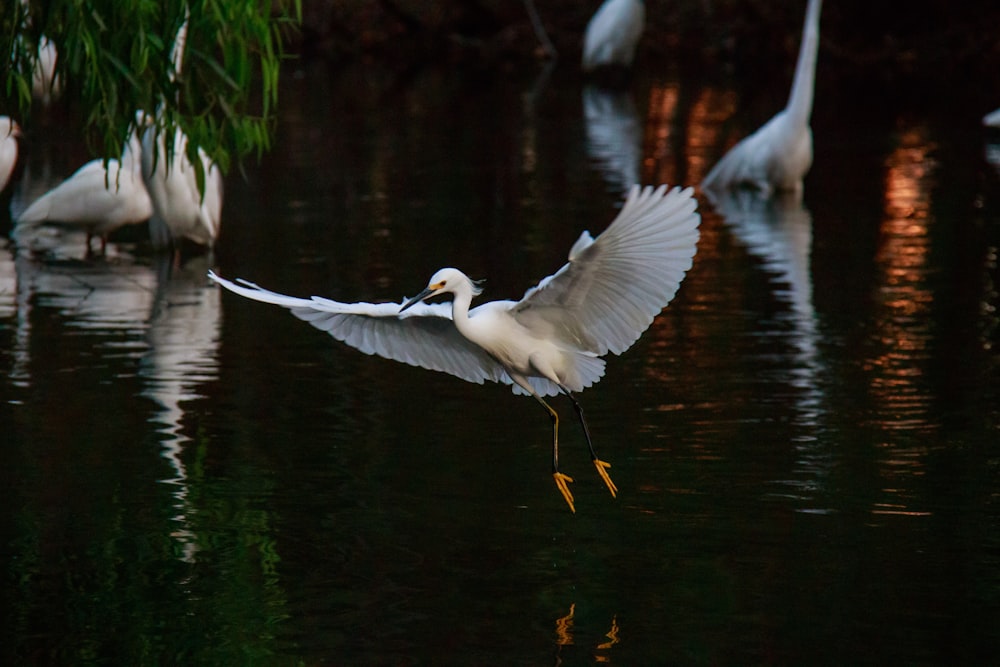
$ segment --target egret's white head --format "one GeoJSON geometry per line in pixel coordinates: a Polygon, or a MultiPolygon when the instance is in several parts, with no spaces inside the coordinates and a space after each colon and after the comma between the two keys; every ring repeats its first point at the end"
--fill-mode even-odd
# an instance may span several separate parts
{"type": "Polygon", "coordinates": [[[451,268],[444,268],[437,271],[431,278],[426,288],[403,305],[399,312],[402,312],[419,302],[439,294],[449,293],[456,294],[463,290],[468,290],[472,297],[481,293],[482,288],[463,273],[457,269],[451,268]]]}

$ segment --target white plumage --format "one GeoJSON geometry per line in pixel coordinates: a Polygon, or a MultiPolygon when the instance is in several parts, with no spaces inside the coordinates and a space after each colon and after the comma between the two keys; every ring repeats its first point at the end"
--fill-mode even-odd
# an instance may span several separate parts
{"type": "MultiPolygon", "coordinates": [[[[156,248],[165,248],[184,238],[211,248],[219,236],[223,198],[223,180],[219,168],[199,146],[197,153],[204,179],[204,190],[199,189],[195,167],[186,154],[188,138],[180,128],[176,128],[172,146],[168,152],[163,132],[151,125],[143,136],[142,176],[152,201],[153,215],[150,224],[151,241],[156,248]]],[[[171,66],[170,79],[174,81],[183,74],[186,41],[191,9],[185,4],[184,20],[175,35],[170,53],[171,66]]]]}
{"type": "Polygon", "coordinates": [[[644,29],[645,7],[641,0],[606,0],[592,17],[585,32],[582,58],[582,67],[584,71],[592,71],[600,67],[611,66],[631,67],[639,40],[644,29]]]}
{"type": "MultiPolygon", "coordinates": [[[[699,221],[692,189],[633,187],[615,221],[595,240],[585,231],[570,250],[568,263],[525,293],[520,301],[492,301],[470,309],[472,299],[482,290],[461,271],[448,267],[435,273],[425,291],[400,304],[343,303],[319,297],[305,299],[278,294],[243,280],[233,283],[210,272],[211,279],[245,297],[289,308],[294,315],[359,350],[419,367],[446,372],[471,382],[493,381],[511,384],[516,393],[533,395],[553,417],[553,475],[572,509],[572,496],[564,484],[571,479],[558,472],[557,414],[541,397],[563,393],[571,397],[582,421],[582,413],[572,394],[599,381],[606,365],[600,357],[610,352],[621,354],[633,344],[675,294],[695,255],[699,221]],[[423,300],[445,292],[453,295],[452,304],[424,304],[423,300]]],[[[617,491],[591,447],[592,459],[612,493],[617,491]]]]}
{"type": "Polygon", "coordinates": [[[131,132],[120,159],[101,160],[95,159],[85,164],[67,179],[35,201],[17,217],[17,232],[45,223],[52,223],[80,229],[86,232],[88,249],[92,235],[101,236],[103,246],[109,233],[125,225],[141,223],[150,218],[152,210],[149,196],[143,184],[140,171],[140,157],[141,147],[137,136],[138,128],[137,124],[131,132]]]}
{"type": "Polygon", "coordinates": [[[0,193],[6,188],[17,162],[19,148],[17,139],[20,135],[20,129],[17,123],[7,116],[0,116],[0,193]]]}
{"type": "Polygon", "coordinates": [[[701,183],[705,190],[720,189],[748,185],[767,193],[774,191],[800,191],[804,177],[811,166],[813,158],[812,134],[809,124],[813,101],[815,69],[819,37],[819,22],[822,0],[809,0],[792,88],[786,107],[755,132],[736,144],[713,168],[701,183]]]}
{"type": "Polygon", "coordinates": [[[220,232],[223,189],[221,172],[202,149],[197,150],[204,176],[204,194],[199,190],[195,168],[186,155],[187,137],[180,129],[176,130],[172,150],[168,152],[163,136],[151,127],[144,134],[142,146],[142,177],[151,197],[154,214],[150,222],[151,238],[154,246],[160,248],[168,247],[173,241],[185,238],[199,244],[212,247],[220,232]]]}
{"type": "Polygon", "coordinates": [[[48,106],[52,100],[59,97],[62,89],[61,80],[56,74],[56,67],[58,56],[56,45],[44,35],[40,35],[33,75],[32,93],[33,97],[41,101],[44,106],[48,106]]]}

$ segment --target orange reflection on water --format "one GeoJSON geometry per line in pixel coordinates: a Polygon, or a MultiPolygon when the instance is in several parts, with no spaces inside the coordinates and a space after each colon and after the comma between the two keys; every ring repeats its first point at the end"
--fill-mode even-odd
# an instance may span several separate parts
{"type": "Polygon", "coordinates": [[[703,178],[720,155],[718,146],[722,132],[722,125],[732,114],[735,108],[735,93],[706,87],[685,96],[676,84],[652,85],[649,94],[643,153],[645,157],[643,167],[649,182],[697,185],[703,178]]]}
{"type": "Polygon", "coordinates": [[[885,214],[880,229],[880,244],[876,257],[879,273],[875,318],[876,354],[870,359],[869,368],[872,372],[870,388],[878,406],[882,423],[887,428],[908,428],[925,425],[924,414],[929,398],[923,383],[924,369],[922,363],[929,355],[928,346],[930,341],[929,312],[933,295],[926,281],[929,260],[930,188],[935,163],[930,154],[934,148],[923,125],[904,129],[900,136],[899,144],[886,160],[884,207],[885,214]]]}
{"type": "Polygon", "coordinates": [[[676,175],[676,160],[671,159],[674,152],[671,145],[676,119],[679,96],[679,87],[675,84],[655,85],[650,88],[643,154],[644,158],[644,171],[655,172],[655,177],[649,182],[668,183],[677,183],[676,175]]]}
{"type": "Polygon", "coordinates": [[[884,214],[880,229],[880,240],[875,259],[878,267],[873,316],[872,353],[866,364],[873,407],[873,424],[881,433],[877,456],[880,476],[888,482],[883,492],[888,497],[872,506],[873,515],[923,516],[927,513],[909,506],[912,493],[908,486],[915,479],[924,476],[928,446],[925,438],[912,439],[906,435],[935,429],[928,416],[932,397],[926,376],[926,363],[931,354],[932,332],[930,318],[934,295],[928,282],[931,243],[929,231],[934,219],[931,210],[931,192],[936,163],[932,155],[934,147],[923,124],[902,129],[897,146],[885,161],[884,214]]]}
{"type": "Polygon", "coordinates": [[[559,646],[573,645],[572,627],[573,629],[573,620],[575,612],[575,603],[572,603],[568,612],[566,615],[556,620],[556,644],[559,646]]]}
{"type": "MultiPolygon", "coordinates": [[[[574,645],[573,631],[575,612],[575,603],[571,603],[568,613],[555,621],[556,646],[561,647],[574,645]]],[[[619,634],[620,630],[617,620],[617,615],[613,615],[610,628],[604,636],[607,640],[599,643],[595,646],[595,651],[607,651],[620,642],[619,634]]],[[[610,656],[606,654],[595,653],[593,657],[595,662],[602,663],[610,662],[610,656]]],[[[562,664],[561,657],[557,654],[557,664],[562,664]]]]}
{"type": "MultiPolygon", "coordinates": [[[[613,616],[611,623],[611,627],[605,635],[608,640],[597,645],[597,650],[609,650],[615,645],[619,643],[619,627],[617,623],[617,616],[613,616]]],[[[602,663],[610,662],[610,655],[595,654],[594,658],[595,662],[602,663]]]]}
{"type": "Polygon", "coordinates": [[[700,183],[713,165],[724,153],[720,152],[719,145],[723,135],[723,124],[736,110],[736,94],[731,91],[721,91],[710,88],[700,90],[691,108],[686,129],[687,139],[688,175],[692,183],[700,183]]]}

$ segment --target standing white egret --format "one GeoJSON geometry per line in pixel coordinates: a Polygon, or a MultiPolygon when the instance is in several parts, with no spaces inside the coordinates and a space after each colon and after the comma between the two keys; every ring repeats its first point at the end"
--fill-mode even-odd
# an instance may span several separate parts
{"type": "MultiPolygon", "coordinates": [[[[41,102],[43,106],[47,107],[53,99],[58,97],[61,93],[62,86],[60,77],[56,76],[56,66],[58,58],[58,51],[54,43],[46,35],[40,34],[38,41],[32,73],[32,96],[41,102]]],[[[19,40],[26,40],[26,36],[32,24],[31,11],[29,0],[21,0],[21,5],[24,18],[23,30],[19,40]]]]}
{"type": "Polygon", "coordinates": [[[88,253],[93,235],[100,235],[102,252],[106,249],[107,234],[123,226],[145,222],[152,214],[152,205],[140,174],[141,148],[138,137],[140,112],[119,160],[95,159],[85,164],[67,179],[32,203],[17,218],[17,233],[21,233],[42,223],[51,223],[81,229],[87,233],[88,253]]]}
{"type": "Polygon", "coordinates": [[[52,100],[59,97],[62,89],[61,80],[56,73],[56,67],[58,56],[56,45],[44,35],[40,35],[37,53],[37,59],[34,65],[32,91],[33,97],[41,101],[44,106],[48,106],[52,100]]]}
{"type": "Polygon", "coordinates": [[[220,170],[199,147],[198,154],[204,174],[204,196],[199,189],[195,168],[186,155],[187,137],[180,129],[176,129],[172,150],[168,153],[162,133],[158,134],[152,126],[144,133],[142,147],[142,177],[151,197],[154,213],[150,223],[151,239],[155,247],[164,248],[176,241],[186,238],[198,244],[212,247],[219,234],[223,193],[223,183],[220,170]]]}
{"type": "Polygon", "coordinates": [[[18,153],[18,138],[20,134],[20,129],[17,123],[7,116],[0,116],[0,193],[4,190],[10,179],[17,161],[18,153]]]}
{"type": "Polygon", "coordinates": [[[644,29],[645,17],[645,7],[642,0],[605,0],[589,22],[585,33],[581,67],[587,73],[602,67],[613,66],[628,68],[632,65],[638,43],[644,29]]]}
{"type": "Polygon", "coordinates": [[[307,299],[278,294],[241,279],[237,284],[210,273],[210,278],[239,295],[291,309],[292,314],[363,352],[442,372],[479,384],[488,380],[512,385],[513,393],[532,395],[550,415],[553,429],[552,474],[559,489],[572,511],[576,512],[568,484],[574,480],[558,470],[558,414],[543,398],[561,393],[570,398],[581,423],[595,467],[614,497],[618,491],[607,472],[609,464],[597,458],[581,408],[573,394],[593,385],[604,375],[606,353],[621,354],[633,344],[675,294],[695,255],[700,220],[691,188],[668,191],[665,185],[658,188],[634,186],[618,216],[597,240],[584,231],[570,250],[568,263],[525,293],[520,301],[492,301],[470,310],[471,299],[482,292],[480,286],[454,267],[436,271],[422,293],[399,304],[342,303],[318,297],[307,299]],[[421,303],[433,295],[452,294],[452,305],[421,303]]]}
{"type": "MultiPolygon", "coordinates": [[[[223,197],[222,174],[217,166],[199,146],[197,152],[204,179],[204,191],[199,190],[195,168],[186,154],[188,139],[180,128],[176,129],[172,146],[168,152],[163,132],[151,125],[143,136],[142,176],[151,197],[154,213],[150,222],[151,239],[154,247],[165,248],[184,238],[211,248],[219,235],[223,197]]],[[[169,76],[174,80],[182,74],[190,11],[185,5],[185,17],[175,36],[170,55],[173,68],[169,76]]]]}
{"type": "Polygon", "coordinates": [[[776,191],[801,191],[803,178],[811,166],[813,157],[812,133],[809,124],[813,101],[815,70],[819,38],[819,26],[821,0],[809,0],[793,83],[786,107],[755,132],[736,144],[713,168],[701,183],[704,189],[721,189],[745,185],[755,187],[765,193],[776,191]]]}

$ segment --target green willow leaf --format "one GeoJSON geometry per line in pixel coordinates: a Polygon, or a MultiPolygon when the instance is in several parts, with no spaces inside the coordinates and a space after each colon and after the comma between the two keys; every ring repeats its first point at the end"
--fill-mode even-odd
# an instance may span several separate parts
{"type": "Polygon", "coordinates": [[[224,169],[254,153],[258,157],[270,146],[270,132],[273,127],[281,62],[286,58],[283,39],[302,20],[301,0],[274,0],[268,3],[243,0],[137,0],[128,3],[112,0],[12,0],[0,9],[0,59],[10,64],[4,74],[0,111],[17,115],[22,124],[30,124],[41,102],[32,99],[32,74],[37,58],[37,42],[43,34],[58,48],[57,74],[63,83],[62,102],[84,122],[88,147],[105,157],[118,156],[137,109],[156,115],[156,128],[172,143],[175,126],[189,135],[189,151],[195,156],[199,145],[224,169]],[[175,38],[187,15],[187,34],[180,71],[175,73],[172,55],[175,38]]]}

